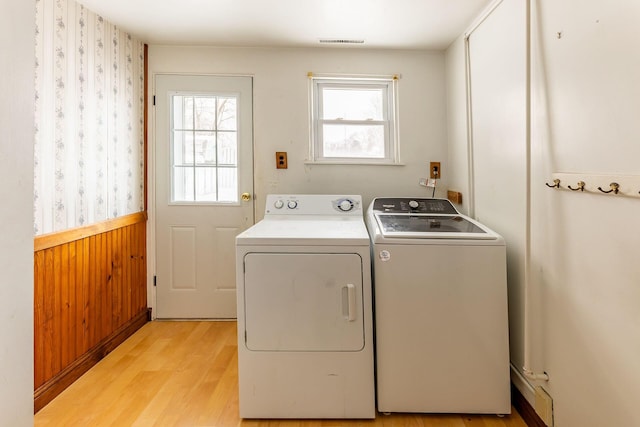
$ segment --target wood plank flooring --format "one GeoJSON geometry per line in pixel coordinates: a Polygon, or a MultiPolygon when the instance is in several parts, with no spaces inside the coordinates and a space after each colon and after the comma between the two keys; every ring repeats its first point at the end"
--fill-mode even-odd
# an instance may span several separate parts
{"type": "Polygon", "coordinates": [[[337,427],[341,426],[430,427],[527,427],[514,408],[512,415],[501,418],[491,415],[438,415],[392,414],[387,416],[379,414],[375,420],[241,420],[238,413],[236,322],[181,322],[155,321],[148,323],[39,412],[35,416],[34,426],[179,426],[183,427],[204,426],[227,427],[233,426],[256,427],[337,427]]]}

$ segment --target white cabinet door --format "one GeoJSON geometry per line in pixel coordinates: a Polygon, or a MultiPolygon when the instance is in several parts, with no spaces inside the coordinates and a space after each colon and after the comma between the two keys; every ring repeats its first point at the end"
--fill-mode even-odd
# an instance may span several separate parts
{"type": "Polygon", "coordinates": [[[362,259],[358,254],[300,253],[250,253],[244,257],[245,342],[248,349],[258,351],[360,351],[364,346],[363,305],[362,294],[362,259]]]}

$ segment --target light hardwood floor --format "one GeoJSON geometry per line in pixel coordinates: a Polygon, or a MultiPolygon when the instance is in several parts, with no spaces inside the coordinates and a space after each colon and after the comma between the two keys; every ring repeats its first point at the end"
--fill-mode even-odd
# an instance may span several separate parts
{"type": "Polygon", "coordinates": [[[378,415],[375,420],[240,420],[238,413],[236,322],[179,322],[155,321],[147,324],[111,353],[39,412],[35,416],[35,426],[185,426],[210,426],[221,427],[234,426],[295,427],[381,426],[392,427],[411,426],[440,427],[527,427],[514,408],[512,415],[501,418],[493,415],[378,415]]]}

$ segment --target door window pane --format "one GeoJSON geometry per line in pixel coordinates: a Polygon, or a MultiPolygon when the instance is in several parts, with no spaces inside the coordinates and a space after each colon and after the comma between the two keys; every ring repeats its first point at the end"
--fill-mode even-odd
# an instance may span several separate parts
{"type": "Polygon", "coordinates": [[[210,203],[215,202],[238,202],[238,166],[237,162],[238,148],[237,98],[227,95],[223,96],[198,94],[178,94],[172,96],[171,149],[172,202],[210,203]]]}
{"type": "Polygon", "coordinates": [[[195,147],[196,163],[199,165],[207,164],[208,165],[216,165],[216,133],[212,132],[195,132],[195,147]]]}
{"type": "Polygon", "coordinates": [[[238,145],[237,142],[237,132],[219,132],[218,135],[218,152],[219,164],[227,166],[236,166],[237,164],[238,145]]]}
{"type": "Polygon", "coordinates": [[[226,97],[218,97],[218,109],[217,130],[228,130],[237,131],[237,102],[236,98],[226,97]]]}
{"type": "Polygon", "coordinates": [[[196,169],[196,200],[201,201],[218,201],[217,195],[216,168],[210,167],[200,167],[196,169]]]}
{"type": "Polygon", "coordinates": [[[193,168],[177,166],[173,167],[173,180],[174,188],[173,201],[182,202],[190,202],[194,201],[194,172],[193,168]]]}
{"type": "Polygon", "coordinates": [[[173,134],[173,164],[183,166],[193,164],[194,158],[193,132],[189,131],[174,131],[173,134]]]}
{"type": "Polygon", "coordinates": [[[173,129],[193,129],[193,97],[173,96],[173,103],[172,107],[173,115],[172,125],[173,129]]]}
{"type": "Polygon", "coordinates": [[[194,98],[194,106],[195,128],[197,130],[214,130],[216,121],[216,98],[212,97],[205,97],[199,96],[194,98]]]}
{"type": "Polygon", "coordinates": [[[236,189],[238,184],[237,181],[237,169],[233,168],[218,168],[218,179],[219,177],[218,188],[219,193],[218,196],[220,201],[234,202],[237,201],[237,193],[236,189]]]}

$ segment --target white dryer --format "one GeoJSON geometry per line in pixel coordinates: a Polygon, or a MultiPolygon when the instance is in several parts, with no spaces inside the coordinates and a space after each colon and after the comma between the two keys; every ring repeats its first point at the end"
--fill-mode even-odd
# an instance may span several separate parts
{"type": "Polygon", "coordinates": [[[447,199],[376,198],[369,207],[366,219],[372,241],[375,304],[377,393],[378,410],[382,412],[477,413],[507,414],[511,412],[506,269],[506,250],[503,238],[483,225],[459,213],[447,199]]]}
{"type": "Polygon", "coordinates": [[[364,222],[361,196],[309,195],[268,195],[264,219],[239,235],[236,240],[238,315],[239,404],[241,418],[375,418],[375,412],[370,241],[364,222]]]}

